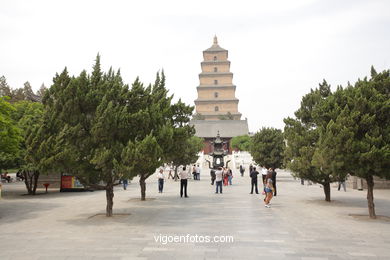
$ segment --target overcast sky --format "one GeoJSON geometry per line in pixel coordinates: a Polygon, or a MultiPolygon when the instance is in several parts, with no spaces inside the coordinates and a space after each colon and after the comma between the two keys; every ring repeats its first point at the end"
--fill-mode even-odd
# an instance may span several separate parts
{"type": "Polygon", "coordinates": [[[200,63],[203,59],[201,52],[212,45],[214,33],[218,36],[220,46],[228,50],[233,74],[233,83],[237,86],[236,95],[239,100],[239,111],[248,119],[250,131],[254,132],[263,126],[283,128],[283,118],[290,116],[298,109],[301,97],[325,79],[335,88],[368,75],[372,64],[379,71],[390,68],[390,1],[364,0],[337,0],[235,1],[171,0],[157,1],[83,1],[79,0],[55,1],[33,1],[1,0],[0,15],[0,76],[4,75],[12,88],[22,87],[24,82],[29,81],[36,91],[42,83],[50,87],[54,75],[66,66],[72,75],[77,75],[84,69],[90,71],[97,53],[102,55],[102,65],[105,70],[111,66],[116,69],[120,68],[125,82],[132,83],[138,75],[144,83],[153,82],[157,71],[164,68],[167,78],[167,87],[175,96],[192,105],[197,96],[196,88],[199,84],[200,63]]]}

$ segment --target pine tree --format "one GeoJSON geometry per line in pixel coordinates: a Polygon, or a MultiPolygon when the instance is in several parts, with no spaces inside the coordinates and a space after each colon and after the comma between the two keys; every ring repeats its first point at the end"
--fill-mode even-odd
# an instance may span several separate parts
{"type": "Polygon", "coordinates": [[[107,203],[106,210],[106,216],[112,216],[113,208],[114,186],[118,185],[120,179],[130,179],[137,175],[140,175],[141,197],[145,200],[146,192],[145,180],[152,175],[157,167],[163,164],[172,142],[173,129],[184,127],[188,122],[193,108],[185,106],[180,109],[180,103],[171,105],[172,96],[167,95],[168,91],[165,87],[165,73],[158,73],[154,84],[146,87],[137,78],[131,87],[123,83],[119,69],[116,73],[111,67],[106,73],[101,71],[100,58],[98,54],[90,76],[85,70],[76,77],[70,77],[65,69],[60,75],[56,75],[53,84],[45,94],[43,101],[45,108],[44,120],[39,130],[33,132],[30,142],[33,146],[40,143],[38,149],[40,157],[35,156],[32,149],[29,154],[43,171],[54,170],[76,176],[85,186],[105,190],[107,203]],[[187,113],[181,113],[183,109],[187,113]]]}
{"type": "Polygon", "coordinates": [[[326,201],[330,201],[330,183],[341,179],[335,173],[328,171],[321,165],[322,161],[317,158],[316,163],[313,163],[314,155],[318,147],[318,143],[320,136],[321,129],[327,126],[331,118],[319,112],[322,102],[331,95],[330,85],[324,80],[317,89],[313,90],[302,98],[301,105],[299,109],[295,113],[296,118],[288,118],[284,119],[285,124],[284,133],[287,144],[285,152],[285,161],[286,167],[293,171],[294,176],[322,184],[324,191],[326,201]]]}
{"type": "Polygon", "coordinates": [[[378,176],[383,178],[390,179],[390,74],[388,70],[378,74],[372,66],[371,68],[371,80],[366,79],[360,80],[353,86],[349,86],[344,89],[339,88],[335,94],[335,98],[329,99],[325,104],[331,113],[337,114],[336,118],[330,122],[326,128],[322,130],[319,148],[317,152],[317,158],[325,160],[331,171],[348,173],[365,179],[368,187],[367,196],[369,216],[372,218],[376,218],[373,192],[374,184],[373,177],[378,176]]]}
{"type": "Polygon", "coordinates": [[[251,141],[250,152],[254,160],[257,164],[265,166],[267,168],[280,168],[283,162],[284,148],[285,146],[283,138],[283,134],[280,129],[270,128],[263,128],[253,136],[251,141]]]}

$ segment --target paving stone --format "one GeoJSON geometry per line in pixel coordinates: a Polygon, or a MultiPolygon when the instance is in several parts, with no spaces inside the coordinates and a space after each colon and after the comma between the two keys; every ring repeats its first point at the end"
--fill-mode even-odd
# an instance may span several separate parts
{"type": "MultiPolygon", "coordinates": [[[[341,193],[332,187],[332,203],[323,202],[323,191],[318,185],[302,186],[299,181],[294,181],[288,172],[278,171],[278,196],[272,199],[272,208],[268,209],[263,206],[263,195],[249,195],[250,180],[247,176],[242,178],[235,172],[232,186],[223,187],[224,194],[214,194],[215,187],[210,185],[208,178],[204,174],[201,181],[190,180],[188,186],[190,199],[178,197],[179,183],[171,180],[166,181],[163,194],[158,194],[155,175],[147,179],[147,197],[156,199],[142,202],[136,199],[140,197],[138,181],[134,179],[125,192],[119,187],[115,188],[114,213],[130,214],[112,218],[98,217],[88,218],[99,213],[104,213],[105,205],[105,191],[81,193],[60,193],[52,191],[48,194],[33,197],[17,195],[24,193],[23,184],[4,185],[3,195],[10,191],[0,202],[0,259],[40,260],[47,259],[64,259],[68,260],[83,259],[113,259],[117,260],[138,259],[283,259],[301,260],[378,259],[390,259],[390,234],[389,223],[384,221],[371,221],[352,218],[348,214],[367,214],[367,205],[365,193],[353,190],[341,193]],[[156,242],[154,237],[159,235],[184,236],[233,236],[234,243],[166,243],[156,242]]],[[[375,190],[375,201],[377,214],[390,216],[390,190],[375,190]]],[[[209,172],[204,168],[202,173],[209,172]]]]}

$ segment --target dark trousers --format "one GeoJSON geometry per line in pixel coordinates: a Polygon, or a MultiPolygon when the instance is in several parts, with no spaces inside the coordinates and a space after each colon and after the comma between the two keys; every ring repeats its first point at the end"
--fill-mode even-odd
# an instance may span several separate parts
{"type": "Polygon", "coordinates": [[[187,196],[187,179],[181,179],[181,183],[180,194],[181,198],[183,195],[183,188],[184,190],[184,194],[186,198],[187,196]]]}
{"type": "Polygon", "coordinates": [[[258,193],[258,184],[257,179],[252,179],[251,182],[251,193],[253,193],[253,189],[255,186],[255,191],[257,195],[258,193]]]}
{"type": "Polygon", "coordinates": [[[163,191],[164,179],[158,179],[158,186],[159,192],[162,192],[163,191]]]}
{"type": "Polygon", "coordinates": [[[276,183],[276,179],[273,179],[274,195],[275,196],[277,196],[277,192],[276,183]]]}
{"type": "Polygon", "coordinates": [[[216,193],[218,193],[218,186],[220,189],[220,193],[222,193],[222,181],[216,181],[216,193]]]}
{"type": "Polygon", "coordinates": [[[215,185],[214,184],[216,177],[213,177],[212,175],[211,180],[211,185],[215,185]]]}

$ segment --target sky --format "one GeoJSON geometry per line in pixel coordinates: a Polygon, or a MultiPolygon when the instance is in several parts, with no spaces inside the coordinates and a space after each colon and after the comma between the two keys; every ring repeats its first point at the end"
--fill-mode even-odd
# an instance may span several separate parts
{"type": "Polygon", "coordinates": [[[180,98],[192,106],[197,96],[196,88],[199,84],[198,75],[201,71],[202,51],[212,46],[214,34],[218,37],[219,46],[228,50],[233,74],[233,84],[237,85],[236,96],[239,100],[239,110],[248,121],[250,131],[255,132],[264,127],[284,128],[283,118],[291,117],[299,107],[301,98],[325,79],[335,90],[338,85],[345,86],[369,75],[372,64],[378,72],[390,68],[390,1],[370,0],[281,0],[271,1],[187,0],[144,1],[93,0],[42,1],[0,0],[0,76],[4,75],[12,88],[23,87],[24,82],[29,81],[35,91],[44,83],[47,87],[51,85],[56,72],[61,72],[66,66],[71,75],[77,75],[83,70],[91,71],[96,55],[100,53],[103,70],[120,69],[124,82],[131,84],[138,76],[146,85],[154,81],[157,72],[163,69],[166,75],[166,86],[176,99],[180,98]]]}

